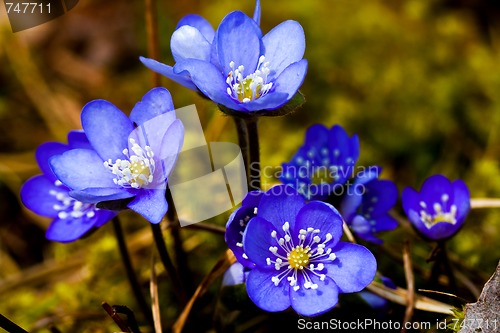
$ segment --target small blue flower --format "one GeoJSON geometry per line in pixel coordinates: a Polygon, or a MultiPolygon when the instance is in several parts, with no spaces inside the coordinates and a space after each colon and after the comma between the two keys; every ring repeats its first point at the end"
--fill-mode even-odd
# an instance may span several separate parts
{"type": "Polygon", "coordinates": [[[359,156],[359,140],[356,134],[350,137],[340,125],[336,125],[329,129],[322,125],[316,124],[308,128],[303,146],[298,150],[289,163],[283,163],[283,170],[280,179],[284,184],[288,184],[292,186],[307,199],[324,199],[332,193],[343,194],[343,184],[350,178],[353,173],[355,164],[359,156]]]}
{"type": "Polygon", "coordinates": [[[410,221],[416,229],[426,238],[433,240],[442,240],[451,237],[461,228],[470,209],[470,196],[469,191],[465,183],[459,179],[452,182],[442,175],[433,175],[425,180],[423,184],[420,193],[408,187],[403,190],[402,195],[402,202],[404,210],[410,221]]]}
{"type": "Polygon", "coordinates": [[[53,220],[46,232],[47,239],[60,242],[70,242],[79,239],[93,229],[101,226],[114,217],[116,213],[111,211],[98,209],[94,204],[83,203],[69,196],[70,189],[65,186],[58,180],[49,167],[49,159],[54,156],[60,154],[77,147],[85,147],[90,148],[88,141],[83,132],[74,131],[69,133],[68,138],[68,145],[56,142],[48,142],[39,146],[36,152],[36,159],[43,174],[32,177],[23,184],[20,193],[22,201],[27,208],[42,216],[53,218],[53,220]]]}
{"type": "Polygon", "coordinates": [[[298,22],[289,20],[277,26],[264,36],[258,24],[260,17],[260,5],[258,2],[254,19],[237,10],[224,17],[215,33],[207,21],[201,17],[191,15],[181,20],[171,39],[171,50],[176,63],[173,67],[165,65],[154,60],[141,57],[141,61],[149,68],[191,89],[199,91],[211,100],[232,110],[247,112],[276,109],[287,103],[295,94],[303,82],[307,69],[307,60],[303,59],[305,48],[305,38],[303,29],[298,22]]]}
{"type": "Polygon", "coordinates": [[[280,185],[270,189],[262,196],[257,211],[257,215],[249,221],[243,236],[243,248],[248,257],[255,265],[248,275],[246,284],[249,297],[258,307],[271,312],[282,311],[291,306],[299,314],[307,316],[315,316],[330,310],[338,303],[338,293],[358,292],[367,286],[374,278],[376,271],[376,260],[370,251],[360,245],[340,241],[342,234],[342,218],[334,207],[324,202],[313,201],[306,204],[305,199],[289,186],[280,185]]]}
{"type": "Polygon", "coordinates": [[[83,129],[93,149],[80,148],[70,150],[52,158],[50,164],[57,178],[72,190],[69,195],[82,202],[96,204],[105,201],[125,200],[127,207],[139,213],[152,223],[159,223],[168,209],[165,197],[167,178],[174,165],[183,142],[184,130],[182,123],[176,117],[170,94],[165,88],[155,88],[146,94],[141,101],[134,106],[129,118],[111,103],[103,100],[96,100],[89,103],[83,108],[81,116],[83,129]]]}
{"type": "Polygon", "coordinates": [[[228,246],[233,252],[239,262],[247,268],[253,268],[254,264],[248,258],[243,249],[243,236],[246,226],[250,219],[256,216],[257,208],[264,192],[260,191],[252,191],[247,193],[242,202],[242,206],[235,210],[231,215],[226,225],[226,230],[225,239],[228,246]]]}
{"type": "Polygon", "coordinates": [[[381,167],[373,166],[359,173],[356,177],[353,182],[347,189],[341,203],[340,210],[346,222],[356,235],[365,240],[379,245],[383,241],[376,237],[375,233],[392,230],[397,227],[397,221],[389,215],[389,211],[396,203],[398,196],[398,190],[396,185],[390,180],[381,180],[377,179],[381,171],[381,167]]]}

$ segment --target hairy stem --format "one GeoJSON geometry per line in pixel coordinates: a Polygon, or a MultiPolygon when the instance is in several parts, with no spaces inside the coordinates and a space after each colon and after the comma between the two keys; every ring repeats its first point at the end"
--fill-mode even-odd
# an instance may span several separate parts
{"type": "Polygon", "coordinates": [[[145,299],[136,275],[134,271],[129,253],[126,244],[121,224],[118,217],[112,218],[112,222],[119,250],[126,273],[128,279],[135,298],[138,305],[145,318],[152,327],[153,323],[153,318],[151,313],[150,308],[145,299]]]}
{"type": "Polygon", "coordinates": [[[185,303],[186,299],[184,288],[182,286],[177,270],[173,264],[163,237],[163,233],[159,224],[151,224],[152,231],[155,244],[159,255],[165,269],[167,273],[172,284],[172,288],[176,294],[179,301],[183,304],[185,303]]]}
{"type": "Polygon", "coordinates": [[[259,118],[250,118],[245,119],[248,131],[249,147],[249,163],[250,167],[249,176],[250,180],[249,182],[250,186],[249,190],[260,190],[261,186],[261,180],[260,157],[260,151],[258,131],[257,120],[259,118]]]}
{"type": "Polygon", "coordinates": [[[233,117],[236,127],[238,139],[238,143],[240,147],[242,154],[244,164],[246,173],[246,177],[248,186],[248,189],[250,189],[250,180],[249,173],[250,169],[249,154],[249,141],[248,130],[245,119],[233,115],[233,117]]]}

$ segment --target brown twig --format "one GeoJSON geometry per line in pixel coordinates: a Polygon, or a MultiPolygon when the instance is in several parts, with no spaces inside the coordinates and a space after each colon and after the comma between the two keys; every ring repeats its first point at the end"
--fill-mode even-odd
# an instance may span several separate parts
{"type": "MultiPolygon", "coordinates": [[[[158,39],[157,19],[155,14],[157,11],[156,0],[145,0],[145,16],[147,37],[148,53],[148,57],[155,60],[159,60],[160,55],[160,51],[158,39]]],[[[154,88],[155,87],[161,86],[161,76],[157,73],[151,70],[152,76],[152,80],[154,88]]]]}
{"type": "Polygon", "coordinates": [[[220,234],[224,235],[226,231],[227,230],[223,227],[218,226],[205,223],[201,222],[193,224],[184,227],[190,229],[202,230],[218,234],[220,234]]]}
{"type": "MultiPolygon", "coordinates": [[[[393,289],[385,286],[379,282],[374,281],[366,287],[369,291],[392,302],[405,306],[407,303],[407,295],[408,291],[406,289],[400,288],[393,289]]],[[[450,315],[454,314],[452,310],[454,307],[448,304],[441,302],[435,300],[421,295],[415,294],[415,309],[429,312],[440,313],[450,315]]]]}
{"type": "Polygon", "coordinates": [[[407,288],[406,303],[406,307],[404,319],[402,327],[401,332],[406,332],[406,325],[411,322],[413,315],[415,307],[415,284],[413,272],[412,268],[412,264],[410,252],[410,246],[408,241],[406,241],[403,248],[403,253],[404,269],[406,280],[407,288]]]}
{"type": "Polygon", "coordinates": [[[151,270],[150,291],[152,303],[152,311],[153,315],[154,327],[156,333],[162,333],[161,317],[159,304],[158,293],[157,276],[155,268],[155,261],[153,255],[151,266],[151,270]]]}
{"type": "Polygon", "coordinates": [[[103,302],[102,305],[103,308],[113,320],[115,322],[122,332],[125,332],[132,333],[132,332],[128,325],[116,312],[107,302],[103,302]]]}
{"type": "Polygon", "coordinates": [[[469,201],[471,201],[471,207],[472,209],[485,208],[500,208],[500,199],[496,198],[473,198],[469,201]]]}
{"type": "Polygon", "coordinates": [[[232,251],[228,249],[224,254],[217,262],[210,272],[204,279],[198,287],[173,326],[172,333],[181,333],[187,319],[193,306],[195,301],[203,294],[210,285],[230,267],[236,260],[232,251]]]}

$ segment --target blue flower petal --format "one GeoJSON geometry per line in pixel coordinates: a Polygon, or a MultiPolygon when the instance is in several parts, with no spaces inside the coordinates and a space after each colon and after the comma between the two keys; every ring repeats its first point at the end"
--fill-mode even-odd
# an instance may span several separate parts
{"type": "Polygon", "coordinates": [[[426,179],[422,185],[420,193],[420,197],[423,198],[429,208],[432,209],[433,204],[437,202],[441,204],[441,198],[443,194],[448,194],[451,201],[453,201],[453,188],[451,183],[444,175],[436,174],[426,179]]]}
{"type": "Polygon", "coordinates": [[[23,185],[20,192],[21,199],[24,205],[32,211],[39,215],[52,218],[57,217],[58,211],[54,209],[54,205],[61,204],[54,195],[49,194],[50,191],[68,191],[65,187],[62,188],[57,186],[48,178],[42,175],[38,175],[27,180],[23,185]]]}
{"type": "Polygon", "coordinates": [[[173,167],[176,160],[179,152],[183,146],[184,138],[184,127],[182,123],[179,119],[175,119],[172,123],[168,128],[163,137],[161,141],[161,148],[158,152],[158,156],[163,162],[163,167],[164,173],[168,176],[173,167]]]}
{"type": "Polygon", "coordinates": [[[80,149],[75,149],[65,152],[64,154],[55,156],[50,159],[50,164],[53,171],[59,180],[64,184],[74,190],[79,190],[91,187],[119,187],[113,181],[114,175],[104,167],[102,158],[94,150],[80,149]]]}
{"type": "Polygon", "coordinates": [[[248,259],[243,257],[244,251],[243,247],[237,245],[238,243],[243,244],[243,236],[241,233],[246,229],[246,225],[245,227],[240,226],[240,221],[247,217],[253,216],[252,212],[248,212],[248,207],[240,207],[232,213],[230,217],[226,226],[225,239],[228,246],[233,252],[238,262],[249,268],[252,268],[256,265],[248,259]]]}
{"type": "Polygon", "coordinates": [[[355,189],[356,184],[348,189],[348,193],[344,197],[341,202],[340,209],[342,215],[348,224],[352,221],[352,219],[356,216],[358,208],[362,202],[362,195],[357,191],[355,189]]]}
{"type": "MultiPolygon", "coordinates": [[[[174,110],[174,106],[172,100],[171,94],[167,89],[160,87],[154,88],[144,95],[141,101],[137,103],[132,110],[130,115],[130,119],[136,124],[140,126],[141,125],[149,120],[174,110]]],[[[175,118],[175,114],[173,117],[175,118]]]]}
{"type": "Polygon", "coordinates": [[[100,227],[109,221],[117,215],[117,212],[103,209],[102,209],[97,210],[96,208],[95,215],[96,221],[94,225],[96,228],[100,227]]]}
{"type": "Polygon", "coordinates": [[[48,240],[66,243],[74,241],[78,239],[84,235],[94,227],[96,220],[96,216],[90,219],[82,217],[80,218],[67,218],[63,219],[57,218],[54,220],[46,231],[46,237],[48,240]]]}
{"type": "Polygon", "coordinates": [[[136,198],[127,205],[131,209],[138,213],[148,220],[151,223],[156,224],[160,223],[166,213],[168,209],[168,205],[165,196],[165,189],[143,189],[137,194],[136,198]]]}
{"type": "Polygon", "coordinates": [[[363,235],[370,234],[372,231],[372,227],[369,222],[366,218],[360,215],[356,215],[350,220],[349,227],[358,235],[363,235]]]}
{"type": "Polygon", "coordinates": [[[125,157],[122,151],[128,147],[127,137],[134,129],[132,122],[126,115],[110,102],[103,100],[95,100],[85,105],[82,111],[81,116],[82,126],[92,146],[104,161],[110,159],[114,162],[117,159],[122,159],[125,157]]]}
{"type": "Polygon", "coordinates": [[[82,202],[95,204],[104,201],[125,199],[130,198],[137,194],[138,190],[130,189],[126,189],[122,187],[92,187],[79,190],[73,190],[69,192],[70,196],[82,202]]]}
{"type": "Polygon", "coordinates": [[[195,14],[188,14],[181,19],[176,26],[176,30],[185,25],[187,25],[196,28],[205,38],[208,42],[212,42],[214,38],[215,32],[212,26],[206,19],[199,15],[195,14]]]}
{"type": "Polygon", "coordinates": [[[387,180],[376,180],[366,184],[366,188],[367,192],[362,200],[367,202],[366,212],[371,214],[371,216],[376,216],[384,214],[388,211],[396,204],[398,196],[398,191],[397,187],[393,181],[387,180]],[[370,211],[367,209],[372,208],[370,211]]]}
{"type": "Polygon", "coordinates": [[[180,84],[185,87],[194,91],[198,91],[197,87],[192,81],[189,75],[184,73],[182,74],[178,74],[174,73],[172,66],[166,65],[155,60],[143,57],[140,57],[140,61],[147,67],[152,70],[180,84]]]}
{"type": "Polygon", "coordinates": [[[327,271],[326,275],[333,279],[338,287],[340,292],[345,293],[360,291],[373,281],[377,268],[377,264],[375,258],[371,252],[363,246],[355,244],[343,242],[340,242],[333,250],[337,257],[333,263],[324,264],[327,271]]]}
{"type": "Polygon", "coordinates": [[[223,278],[221,285],[224,286],[229,286],[241,284],[245,282],[245,270],[244,272],[245,267],[241,264],[238,262],[236,262],[230,266],[228,270],[224,273],[223,278]]]}
{"type": "Polygon", "coordinates": [[[43,174],[47,177],[54,183],[57,179],[53,173],[50,166],[49,161],[50,158],[56,155],[62,154],[70,149],[67,145],[57,142],[48,142],[40,145],[37,149],[35,153],[35,157],[40,168],[43,174]]]}
{"type": "Polygon", "coordinates": [[[295,229],[296,218],[299,211],[305,204],[304,198],[297,193],[291,186],[282,185],[278,185],[269,189],[262,197],[258,209],[258,216],[272,223],[277,230],[282,230],[282,226],[288,221],[291,230],[295,229]]]}
{"type": "Polygon", "coordinates": [[[306,59],[301,60],[292,64],[285,69],[281,73],[276,79],[274,83],[274,88],[273,93],[284,93],[288,94],[288,99],[291,99],[299,89],[303,82],[307,71],[308,63],[306,59]]]}
{"type": "Polygon", "coordinates": [[[284,105],[289,99],[289,95],[285,93],[273,92],[275,93],[270,93],[262,97],[260,97],[249,102],[243,103],[237,102],[242,111],[246,111],[253,112],[251,111],[272,110],[278,108],[284,105]]]}
{"type": "Polygon", "coordinates": [[[174,73],[180,74],[184,72],[189,73],[193,82],[203,94],[213,101],[223,105],[231,109],[240,111],[244,109],[228,95],[227,90],[228,86],[222,74],[213,64],[203,61],[195,59],[188,59],[177,63],[174,67],[174,73]]]}
{"type": "Polygon", "coordinates": [[[433,225],[430,229],[424,228],[426,229],[419,229],[420,232],[429,239],[434,240],[446,239],[446,238],[450,237],[458,231],[462,225],[458,223],[454,225],[446,222],[440,222],[433,225]]]}
{"type": "Polygon", "coordinates": [[[339,242],[343,232],[342,225],[343,223],[342,218],[336,209],[332,205],[318,201],[311,201],[300,209],[297,215],[296,220],[295,228],[292,234],[299,234],[299,230],[303,229],[306,230],[311,227],[321,231],[315,235],[319,236],[324,241],[326,234],[330,233],[333,238],[328,244],[329,247],[333,247],[338,242],[339,242]]]}
{"type": "Polygon", "coordinates": [[[314,124],[307,129],[305,136],[304,145],[308,147],[313,147],[317,149],[320,149],[324,147],[328,144],[329,130],[327,127],[321,124],[314,124]]]}
{"type": "MultiPolygon", "coordinates": [[[[318,289],[306,289],[302,287],[296,291],[290,290],[291,304],[294,310],[301,315],[306,316],[316,316],[324,313],[333,308],[338,302],[338,298],[339,290],[334,281],[327,277],[322,282],[319,277],[313,274],[309,274],[311,282],[318,285],[318,289]]],[[[302,274],[298,273],[298,285],[303,287],[305,280],[302,274]]]]}
{"type": "Polygon", "coordinates": [[[266,311],[271,312],[275,312],[282,311],[290,307],[291,303],[289,293],[290,287],[288,282],[284,278],[276,287],[272,281],[271,282],[272,277],[277,274],[275,270],[263,270],[258,267],[252,269],[248,275],[246,285],[247,292],[250,298],[257,306],[266,311]]]}
{"type": "Polygon", "coordinates": [[[173,57],[176,62],[183,60],[192,58],[206,61],[210,61],[211,51],[211,44],[202,34],[199,30],[191,26],[185,25],[175,31],[172,35],[170,44],[173,57]]]}
{"type": "Polygon", "coordinates": [[[257,207],[265,192],[259,190],[255,190],[247,193],[245,197],[242,202],[242,207],[257,207]]]}
{"type": "MultiPolygon", "coordinates": [[[[248,223],[243,236],[243,241],[244,251],[250,260],[258,266],[264,269],[270,269],[274,270],[274,266],[268,266],[265,260],[271,256],[269,249],[272,246],[277,246],[276,240],[272,238],[271,233],[277,230],[278,238],[283,236],[283,232],[281,228],[277,229],[270,223],[264,219],[260,218],[260,213],[258,213],[259,216],[253,217],[248,223]]],[[[284,253],[278,246],[278,253],[283,255],[284,253]]]]}
{"type": "Polygon", "coordinates": [[[261,50],[262,48],[261,41],[262,33],[259,27],[255,21],[238,10],[227,15],[220,24],[216,33],[217,47],[218,57],[221,67],[226,75],[231,71],[230,64],[232,61],[236,67],[240,66],[244,66],[243,76],[252,74],[256,69],[259,58],[262,54],[261,50]]]}
{"type": "Polygon", "coordinates": [[[68,145],[73,149],[79,148],[84,149],[93,149],[84,131],[82,130],[73,130],[68,133],[68,145]]]}
{"type": "Polygon", "coordinates": [[[384,215],[376,218],[376,223],[375,228],[377,233],[378,232],[387,231],[395,229],[398,225],[398,223],[394,218],[389,215],[384,215]]]}
{"type": "Polygon", "coordinates": [[[270,81],[280,75],[282,71],[293,63],[298,62],[303,58],[305,50],[305,37],[303,28],[298,22],[290,20],[281,23],[266,34],[262,39],[265,49],[265,55],[266,61],[270,63],[270,67],[271,71],[269,75],[270,81]]]}

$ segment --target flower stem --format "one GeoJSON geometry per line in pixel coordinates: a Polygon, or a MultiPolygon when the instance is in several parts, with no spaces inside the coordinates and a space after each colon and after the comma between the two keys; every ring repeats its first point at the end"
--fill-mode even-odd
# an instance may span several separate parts
{"type": "Polygon", "coordinates": [[[11,333],[28,333],[28,332],[7,318],[0,314],[0,328],[2,328],[11,333]]]}
{"type": "Polygon", "coordinates": [[[128,279],[131,287],[138,306],[143,314],[148,323],[153,327],[153,318],[151,313],[150,308],[145,299],[133,268],[131,260],[126,244],[122,228],[118,217],[112,218],[112,222],[118,246],[126,273],[128,279]]]}
{"type": "Polygon", "coordinates": [[[250,169],[249,158],[249,142],[248,129],[245,121],[242,117],[234,116],[233,117],[236,127],[238,139],[238,143],[240,147],[246,172],[246,177],[248,186],[250,189],[250,182],[249,173],[250,169]]]}
{"type": "Polygon", "coordinates": [[[175,256],[175,260],[183,290],[185,290],[187,294],[191,294],[194,290],[194,289],[191,277],[192,275],[187,264],[188,262],[187,255],[183,247],[182,239],[180,233],[180,225],[170,189],[167,186],[166,198],[169,208],[166,215],[169,222],[169,229],[174,242],[175,256]]]}
{"type": "Polygon", "coordinates": [[[177,298],[183,305],[186,301],[186,296],[176,269],[172,262],[166,246],[161,228],[159,224],[151,224],[152,231],[154,240],[157,250],[164,267],[172,283],[172,288],[176,294],[177,298]]]}
{"type": "Polygon", "coordinates": [[[435,288],[439,286],[439,275],[444,272],[448,278],[448,285],[451,292],[454,292],[456,289],[456,279],[452,268],[450,262],[447,252],[446,245],[446,241],[439,241],[431,256],[430,260],[434,261],[434,263],[431,271],[430,282],[430,287],[435,288]]]}
{"type": "Polygon", "coordinates": [[[249,148],[249,163],[250,167],[249,176],[250,180],[249,184],[250,186],[249,190],[259,190],[261,187],[261,181],[260,158],[260,150],[258,132],[258,128],[257,123],[258,119],[256,116],[251,118],[246,118],[245,120],[247,127],[248,132],[249,148]]]}

